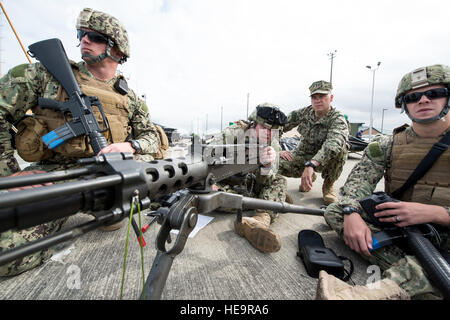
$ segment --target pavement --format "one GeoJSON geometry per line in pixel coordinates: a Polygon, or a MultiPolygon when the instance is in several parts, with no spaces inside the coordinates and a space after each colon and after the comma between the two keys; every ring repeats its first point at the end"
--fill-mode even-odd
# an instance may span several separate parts
{"type": "MultiPolygon", "coordinates": [[[[214,218],[192,238],[188,239],[183,251],[175,258],[162,295],[162,300],[314,300],[318,280],[308,276],[305,267],[297,254],[298,248],[297,237],[300,230],[309,229],[317,231],[322,235],[326,246],[334,250],[337,255],[349,257],[356,266],[352,279],[355,284],[366,284],[371,275],[368,263],[356,253],[347,248],[326,223],[323,217],[291,213],[283,214],[272,224],[272,229],[280,235],[283,245],[278,252],[269,254],[262,253],[253,248],[247,240],[237,235],[234,231],[235,215],[230,213],[212,212],[207,215],[214,218]]],[[[59,246],[52,259],[41,266],[14,277],[0,279],[0,299],[21,300],[115,300],[120,298],[128,218],[121,229],[110,232],[94,230],[72,241],[59,246]]],[[[123,290],[123,300],[140,299],[143,283],[140,250],[136,239],[131,230],[123,290]]],[[[318,209],[323,204],[321,191],[322,179],[319,174],[312,190],[307,193],[297,192],[300,179],[288,178],[288,192],[293,198],[295,204],[318,209]]],[[[144,279],[146,279],[156,254],[155,241],[160,226],[155,222],[145,234],[147,245],[144,249],[144,279]]],[[[347,176],[360,157],[352,153],[344,167],[344,171],[336,185],[337,189],[343,185],[347,176]]],[[[64,228],[92,219],[89,215],[79,213],[69,218],[64,228]]],[[[182,146],[176,146],[170,149],[169,158],[184,150],[182,146]]],[[[383,189],[381,181],[378,189],[383,189]]],[[[145,216],[144,221],[148,222],[149,218],[145,216]]]]}

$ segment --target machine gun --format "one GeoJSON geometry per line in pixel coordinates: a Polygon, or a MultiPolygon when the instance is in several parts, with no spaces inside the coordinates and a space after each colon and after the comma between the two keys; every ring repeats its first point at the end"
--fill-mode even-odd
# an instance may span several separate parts
{"type": "Polygon", "coordinates": [[[72,228],[10,250],[0,252],[0,265],[4,264],[38,251],[75,238],[102,225],[113,224],[127,217],[131,209],[131,200],[137,196],[141,209],[149,208],[151,201],[179,192],[170,205],[159,209],[159,221],[162,225],[156,239],[157,254],[145,285],[143,296],[147,299],[160,299],[174,258],[183,250],[189,234],[197,224],[197,214],[211,212],[218,208],[235,208],[240,220],[243,209],[265,209],[283,213],[299,213],[323,216],[323,210],[245,197],[237,194],[212,191],[212,185],[238,173],[249,173],[260,169],[261,165],[250,156],[244,164],[237,163],[235,153],[230,157],[210,157],[208,161],[190,162],[183,158],[146,162],[136,162],[129,153],[111,153],[79,160],[81,168],[34,175],[4,178],[0,179],[0,189],[14,188],[20,186],[75,179],[74,181],[62,182],[48,186],[0,194],[0,232],[12,229],[22,229],[34,226],[56,219],[73,215],[80,211],[88,212],[94,215],[95,219],[72,228]],[[165,246],[171,230],[179,230],[177,237],[169,250],[165,246]]]}
{"type": "Polygon", "coordinates": [[[373,235],[373,246],[375,250],[383,246],[398,242],[399,241],[405,242],[406,246],[416,257],[419,261],[432,282],[443,294],[446,300],[450,300],[450,267],[449,263],[442,255],[438,249],[440,242],[439,236],[433,226],[429,224],[410,226],[401,228],[397,227],[392,223],[379,222],[373,213],[377,212],[375,207],[379,204],[387,202],[398,202],[398,200],[392,198],[384,192],[376,192],[371,196],[360,200],[360,204],[369,216],[374,225],[386,229],[373,235]],[[435,246],[429,239],[436,239],[435,246]]]}
{"type": "Polygon", "coordinates": [[[86,96],[81,91],[73,73],[63,46],[60,40],[55,38],[42,41],[33,44],[29,46],[29,55],[39,60],[44,66],[55,78],[62,86],[69,96],[67,103],[40,97],[37,104],[42,108],[46,108],[61,112],[66,120],[66,123],[60,127],[44,135],[41,139],[50,149],[54,149],[72,138],[84,135],[89,137],[90,143],[95,155],[102,149],[108,145],[106,138],[101,133],[109,129],[109,125],[100,101],[97,97],[86,96]],[[98,107],[105,124],[105,130],[101,129],[93,111],[92,106],[98,107]],[[72,118],[69,122],[66,117],[69,113],[72,118]]]}

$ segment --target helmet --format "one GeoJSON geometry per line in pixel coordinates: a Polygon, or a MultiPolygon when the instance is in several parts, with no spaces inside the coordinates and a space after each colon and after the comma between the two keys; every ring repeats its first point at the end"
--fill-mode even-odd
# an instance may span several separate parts
{"type": "Polygon", "coordinates": [[[119,63],[123,63],[130,55],[129,40],[127,32],[119,20],[109,14],[94,10],[90,8],[84,8],[79,14],[76,25],[76,29],[85,28],[91,29],[107,36],[113,43],[108,43],[107,50],[104,57],[98,61],[102,60],[108,56],[119,63]],[[116,58],[111,56],[109,51],[114,45],[115,44],[124,56],[121,60],[117,61],[116,58]]]}
{"type": "Polygon", "coordinates": [[[395,104],[396,108],[402,108],[402,112],[405,111],[412,121],[420,123],[429,123],[440,119],[448,113],[450,107],[448,102],[439,115],[428,119],[416,119],[410,116],[406,107],[404,100],[404,95],[408,92],[415,89],[431,85],[441,84],[450,89],[450,67],[446,65],[437,64],[430,66],[419,68],[405,75],[401,80],[398,87],[395,99],[395,104]]]}
{"type": "Polygon", "coordinates": [[[284,126],[287,121],[287,117],[283,112],[279,110],[278,106],[270,103],[263,103],[258,105],[254,111],[252,112],[248,118],[249,121],[252,121],[271,128],[272,129],[277,129],[284,126]]]}

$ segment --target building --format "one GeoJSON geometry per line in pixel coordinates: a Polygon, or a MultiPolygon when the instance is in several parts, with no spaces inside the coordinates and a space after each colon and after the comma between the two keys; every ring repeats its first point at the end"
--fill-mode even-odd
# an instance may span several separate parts
{"type": "MultiPolygon", "coordinates": [[[[378,134],[381,134],[381,131],[377,130],[376,128],[372,127],[372,136],[374,136],[378,134]]],[[[369,128],[364,128],[362,129],[362,133],[363,137],[365,135],[369,135],[369,128]]]]}
{"type": "Polygon", "coordinates": [[[362,129],[362,125],[365,123],[350,123],[350,135],[352,136],[356,136],[357,132],[362,129]]]}

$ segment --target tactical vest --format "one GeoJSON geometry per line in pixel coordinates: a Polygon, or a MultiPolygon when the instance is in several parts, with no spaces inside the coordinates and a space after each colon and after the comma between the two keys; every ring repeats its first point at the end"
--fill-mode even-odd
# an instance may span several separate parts
{"type": "MultiPolygon", "coordinates": [[[[392,166],[386,171],[385,180],[385,191],[390,194],[402,186],[406,181],[434,144],[439,141],[441,137],[432,138],[414,137],[406,133],[405,128],[399,128],[399,132],[394,134],[393,146],[390,160],[392,166]]],[[[443,206],[450,206],[450,149],[447,149],[437,160],[428,172],[413,186],[406,190],[400,200],[443,206]]]]}
{"type": "MultiPolygon", "coordinates": [[[[128,96],[117,93],[114,88],[113,85],[90,77],[85,74],[79,72],[77,68],[73,68],[74,74],[80,87],[82,92],[88,96],[96,96],[100,99],[104,113],[108,121],[111,130],[103,132],[109,144],[113,143],[124,142],[131,131],[128,115],[129,115],[128,96]]],[[[53,156],[53,152],[45,147],[40,139],[45,134],[56,129],[63,125],[65,121],[61,112],[48,109],[43,109],[38,106],[33,108],[34,114],[33,120],[29,118],[20,123],[16,137],[16,144],[19,155],[26,161],[32,162],[47,159],[53,156]]],[[[80,136],[67,141],[62,145],[52,151],[67,157],[89,157],[94,155],[87,136],[80,136]]],[[[59,85],[56,100],[61,101],[67,101],[69,98],[63,87],[59,85]]],[[[100,113],[97,107],[93,106],[94,113],[99,124],[102,129],[106,128],[100,113]]],[[[67,121],[71,120],[71,116],[67,116],[67,121]]]]}

